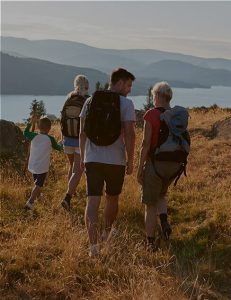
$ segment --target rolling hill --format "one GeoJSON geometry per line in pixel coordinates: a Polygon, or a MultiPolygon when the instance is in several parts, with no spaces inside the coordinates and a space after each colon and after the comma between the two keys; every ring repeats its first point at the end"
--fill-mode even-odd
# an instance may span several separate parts
{"type": "Polygon", "coordinates": [[[90,46],[81,43],[68,41],[56,40],[31,40],[20,38],[1,36],[1,47],[3,52],[12,54],[12,53],[27,57],[32,57],[46,60],[61,64],[83,67],[87,67],[97,69],[104,72],[110,73],[113,68],[123,66],[136,74],[138,78],[140,75],[139,71],[146,66],[162,60],[175,60],[207,68],[218,69],[223,69],[231,71],[231,60],[219,58],[204,58],[181,54],[149,49],[133,49],[123,50],[103,49],[90,46]]]}
{"type": "MultiPolygon", "coordinates": [[[[22,57],[18,57],[3,53],[1,53],[1,94],[48,95],[64,95],[73,89],[73,83],[74,77],[78,74],[84,74],[89,78],[90,84],[90,94],[94,91],[96,82],[99,81],[104,85],[109,79],[109,75],[100,71],[88,68],[84,68],[58,64],[39,59],[22,57]]],[[[165,80],[164,76],[160,77],[158,73],[154,73],[155,76],[151,76],[149,78],[143,77],[139,77],[135,80],[132,91],[132,95],[146,95],[148,88],[158,81],[165,80]]],[[[187,88],[200,87],[209,87],[209,85],[203,85],[199,83],[191,81],[189,82],[185,82],[178,79],[169,79],[169,83],[174,87],[183,87],[187,88]]]]}

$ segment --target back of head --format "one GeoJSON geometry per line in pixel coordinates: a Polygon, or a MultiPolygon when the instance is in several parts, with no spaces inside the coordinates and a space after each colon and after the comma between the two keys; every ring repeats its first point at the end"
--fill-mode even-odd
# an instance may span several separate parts
{"type": "Polygon", "coordinates": [[[40,118],[38,124],[38,128],[39,126],[40,131],[45,132],[49,132],[49,131],[51,127],[51,122],[49,118],[45,116],[44,116],[40,118]]]}
{"type": "Polygon", "coordinates": [[[118,68],[113,70],[111,75],[110,82],[111,85],[115,85],[119,80],[126,81],[130,79],[133,81],[135,80],[135,76],[131,73],[127,71],[128,70],[122,68],[118,68]]]}
{"type": "Polygon", "coordinates": [[[162,81],[157,83],[153,86],[152,91],[153,96],[154,98],[156,94],[167,101],[169,103],[172,98],[172,90],[170,86],[167,82],[162,81]]]}
{"type": "Polygon", "coordinates": [[[83,96],[87,95],[88,93],[89,86],[89,82],[86,76],[82,75],[77,75],[74,80],[74,85],[75,91],[74,91],[75,93],[80,95],[83,96]]]}

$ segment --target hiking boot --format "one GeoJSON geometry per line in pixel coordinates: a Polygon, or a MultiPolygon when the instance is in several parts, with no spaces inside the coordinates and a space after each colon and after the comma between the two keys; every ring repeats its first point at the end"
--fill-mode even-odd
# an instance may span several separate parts
{"type": "Polygon", "coordinates": [[[155,252],[160,249],[160,237],[147,237],[146,242],[146,250],[150,252],[155,252]]]}
{"type": "Polygon", "coordinates": [[[28,200],[25,205],[26,206],[24,206],[26,210],[33,210],[33,203],[28,200]]]}
{"type": "Polygon", "coordinates": [[[99,245],[95,244],[91,244],[93,245],[90,245],[89,252],[89,257],[93,258],[95,257],[99,257],[100,252],[99,249],[99,245]]]}
{"type": "Polygon", "coordinates": [[[161,226],[163,235],[166,240],[169,240],[170,234],[171,236],[172,230],[170,224],[167,222],[161,222],[161,226]]]}
{"type": "Polygon", "coordinates": [[[65,210],[70,211],[71,210],[70,199],[64,198],[64,199],[61,203],[61,204],[65,210]]]}

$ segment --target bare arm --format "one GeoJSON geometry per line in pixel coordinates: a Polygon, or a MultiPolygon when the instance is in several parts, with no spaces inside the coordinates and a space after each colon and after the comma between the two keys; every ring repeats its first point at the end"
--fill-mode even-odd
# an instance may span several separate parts
{"type": "Polygon", "coordinates": [[[84,118],[80,118],[80,132],[79,136],[80,146],[80,165],[81,169],[84,168],[84,159],[85,147],[86,139],[86,135],[84,131],[84,124],[85,120],[84,118]]]}
{"type": "Polygon", "coordinates": [[[152,128],[150,123],[146,121],[144,121],[144,126],[143,139],[142,141],[140,154],[137,178],[138,181],[141,185],[143,181],[143,170],[144,164],[147,158],[148,153],[150,149],[151,144],[152,132],[152,128]]]}
{"type": "Polygon", "coordinates": [[[133,170],[134,155],[135,143],[135,122],[131,121],[127,121],[123,123],[124,133],[125,145],[127,156],[127,167],[126,174],[128,175],[132,174],[133,170]]]}

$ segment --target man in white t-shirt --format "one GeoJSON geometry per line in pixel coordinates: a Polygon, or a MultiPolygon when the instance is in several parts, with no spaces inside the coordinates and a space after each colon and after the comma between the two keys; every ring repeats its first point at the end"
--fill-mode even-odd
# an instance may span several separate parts
{"type": "Polygon", "coordinates": [[[87,182],[87,189],[88,201],[85,214],[85,221],[89,235],[90,249],[89,256],[95,256],[99,254],[98,241],[98,211],[103,190],[104,184],[106,182],[106,203],[104,211],[104,229],[102,239],[106,240],[111,232],[113,224],[117,216],[119,195],[122,189],[125,174],[130,175],[133,171],[133,167],[135,140],[135,119],[136,121],[134,106],[132,100],[126,98],[127,94],[131,92],[132,84],[135,79],[134,75],[124,69],[120,68],[113,71],[111,75],[109,91],[119,94],[120,108],[121,133],[115,142],[106,146],[100,146],[93,143],[86,135],[84,127],[88,106],[91,98],[86,101],[80,115],[80,157],[82,167],[85,166],[87,182]]]}

